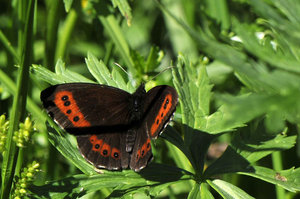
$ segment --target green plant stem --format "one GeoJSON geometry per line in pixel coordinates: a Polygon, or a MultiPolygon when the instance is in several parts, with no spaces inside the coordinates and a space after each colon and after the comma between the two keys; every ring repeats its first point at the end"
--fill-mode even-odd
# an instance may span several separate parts
{"type": "Polygon", "coordinates": [[[46,3],[48,13],[47,14],[47,19],[46,42],[44,64],[47,67],[53,72],[56,60],[54,60],[54,59],[56,48],[57,42],[56,44],[57,39],[58,27],[60,19],[61,10],[62,6],[62,1],[60,0],[47,0],[46,3]]]}
{"type": "Polygon", "coordinates": [[[20,59],[14,48],[12,46],[8,39],[7,39],[1,30],[0,31],[0,40],[9,53],[11,54],[17,63],[21,60],[20,59]]]}
{"type": "Polygon", "coordinates": [[[27,96],[28,82],[30,61],[32,56],[33,34],[34,4],[32,0],[28,0],[28,2],[24,3],[27,7],[27,9],[23,8],[22,4],[19,6],[22,7],[26,13],[26,19],[24,35],[22,35],[22,39],[20,38],[23,42],[21,48],[22,46],[22,57],[17,80],[17,90],[16,95],[14,95],[13,105],[10,116],[10,123],[6,142],[6,149],[5,153],[3,157],[2,172],[2,181],[1,198],[9,198],[10,192],[12,187],[12,183],[15,172],[15,167],[18,154],[18,149],[12,139],[14,131],[18,128],[18,124],[20,120],[25,114],[25,109],[27,96]]]}
{"type": "MultiPolygon", "coordinates": [[[[38,119],[40,119],[43,121],[47,120],[46,119],[46,114],[42,114],[42,112],[40,108],[36,105],[30,97],[27,97],[27,104],[26,104],[28,112],[29,112],[33,115],[38,119]]],[[[15,84],[9,77],[6,73],[1,70],[0,71],[0,77],[1,83],[3,83],[7,89],[8,92],[13,95],[16,95],[17,89],[16,85],[15,84]]]]}
{"type": "Polygon", "coordinates": [[[228,7],[226,1],[227,0],[207,0],[206,2],[208,6],[208,13],[217,20],[217,22],[221,23],[221,27],[224,29],[228,29],[230,26],[230,16],[228,11],[228,7]]]}
{"type": "Polygon", "coordinates": [[[18,156],[16,165],[15,170],[15,174],[18,175],[19,178],[21,176],[19,175],[21,171],[22,167],[22,164],[24,160],[24,150],[23,148],[19,148],[18,152],[18,156]]]}
{"type": "Polygon", "coordinates": [[[72,9],[69,13],[65,22],[64,26],[60,32],[57,44],[56,52],[55,57],[55,61],[56,61],[60,58],[62,58],[63,59],[65,55],[67,45],[70,39],[72,33],[74,29],[75,24],[77,19],[77,13],[76,11],[72,9]]]}
{"type": "Polygon", "coordinates": [[[104,64],[107,65],[109,64],[109,61],[112,55],[113,50],[114,48],[114,46],[112,42],[109,42],[106,48],[106,51],[105,56],[103,60],[104,64]]]}
{"type": "MultiPolygon", "coordinates": [[[[273,153],[272,154],[272,161],[274,170],[277,171],[283,170],[282,161],[282,159],[281,152],[275,152],[273,153]]],[[[285,190],[282,188],[278,186],[275,186],[277,199],[284,199],[286,198],[285,194],[285,190]]]]}
{"type": "Polygon", "coordinates": [[[105,28],[109,35],[113,41],[115,45],[126,65],[130,71],[134,75],[136,74],[136,70],[134,67],[134,63],[130,55],[130,50],[125,38],[124,37],[121,29],[117,21],[113,15],[110,15],[105,17],[103,16],[98,17],[105,28]]]}

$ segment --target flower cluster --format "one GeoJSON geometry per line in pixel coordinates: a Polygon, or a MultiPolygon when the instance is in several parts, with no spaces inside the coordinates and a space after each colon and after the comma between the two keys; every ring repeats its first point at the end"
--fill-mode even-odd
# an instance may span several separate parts
{"type": "Polygon", "coordinates": [[[9,121],[7,121],[5,115],[1,115],[0,118],[0,152],[1,152],[5,151],[5,147],[7,135],[7,133],[9,126],[9,121]]]}
{"type": "Polygon", "coordinates": [[[20,123],[19,126],[19,130],[14,132],[13,140],[15,141],[17,146],[20,147],[24,147],[26,142],[28,142],[30,140],[30,136],[33,134],[34,130],[33,123],[30,119],[31,118],[27,117],[24,123],[20,123]]]}
{"type": "Polygon", "coordinates": [[[15,184],[15,189],[13,194],[13,198],[16,199],[20,199],[27,195],[28,193],[28,189],[27,189],[32,182],[35,175],[39,170],[38,167],[39,169],[40,164],[35,161],[33,161],[33,162],[23,169],[22,173],[21,173],[20,177],[15,184]]]}

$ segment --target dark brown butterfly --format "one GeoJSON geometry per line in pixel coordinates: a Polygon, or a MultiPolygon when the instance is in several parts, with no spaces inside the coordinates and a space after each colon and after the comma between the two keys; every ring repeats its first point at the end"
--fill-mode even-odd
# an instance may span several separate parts
{"type": "Polygon", "coordinates": [[[146,92],[144,88],[144,84],[141,84],[136,91],[132,94],[117,88],[104,85],[84,83],[70,83],[52,86],[42,91],[41,98],[43,105],[49,114],[55,121],[59,125],[68,132],[75,135],[77,139],[79,150],[86,160],[98,168],[104,168],[110,170],[117,170],[130,168],[136,172],[144,168],[152,158],[151,144],[150,140],[156,138],[165,127],[176,109],[178,101],[178,95],[175,89],[166,85],[154,87],[150,91],[146,92]]]}

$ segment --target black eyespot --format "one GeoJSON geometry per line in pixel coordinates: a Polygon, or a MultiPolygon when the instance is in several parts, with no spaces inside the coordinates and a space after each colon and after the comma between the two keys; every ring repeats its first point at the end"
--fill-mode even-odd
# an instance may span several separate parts
{"type": "Polygon", "coordinates": [[[70,101],[66,101],[64,104],[64,106],[69,106],[70,105],[70,101]]]}
{"type": "Polygon", "coordinates": [[[99,143],[98,145],[97,143],[95,146],[96,149],[99,149],[100,147],[99,143]]]}
{"type": "Polygon", "coordinates": [[[147,143],[147,149],[149,149],[151,145],[149,144],[151,143],[147,143]]]}
{"type": "Polygon", "coordinates": [[[165,103],[163,108],[166,109],[167,107],[167,103],[165,103]]]}
{"type": "Polygon", "coordinates": [[[157,119],[156,124],[159,124],[159,119],[157,119]]]}
{"type": "Polygon", "coordinates": [[[141,152],[142,157],[143,155],[144,157],[144,153],[145,153],[143,149],[141,152]]]}
{"type": "Polygon", "coordinates": [[[120,155],[116,152],[113,154],[115,158],[118,158],[119,156],[120,155]]]}
{"type": "Polygon", "coordinates": [[[65,101],[69,99],[70,98],[66,95],[61,98],[64,102],[65,101]]]}
{"type": "Polygon", "coordinates": [[[163,117],[163,113],[161,113],[161,117],[163,117]]]}
{"type": "Polygon", "coordinates": [[[166,102],[166,104],[169,104],[169,99],[167,99],[166,102]]]}
{"type": "Polygon", "coordinates": [[[103,156],[104,155],[107,155],[108,153],[108,151],[106,149],[102,151],[103,156]]]}
{"type": "Polygon", "coordinates": [[[65,112],[68,114],[70,114],[72,111],[70,109],[65,112]]]}
{"type": "Polygon", "coordinates": [[[77,116],[76,115],[73,119],[74,123],[75,122],[79,121],[79,117],[77,116]]]}

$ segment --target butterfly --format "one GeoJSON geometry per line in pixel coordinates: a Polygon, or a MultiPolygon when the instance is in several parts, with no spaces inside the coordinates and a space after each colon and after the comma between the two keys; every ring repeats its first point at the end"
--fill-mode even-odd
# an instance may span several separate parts
{"type": "Polygon", "coordinates": [[[144,84],[141,84],[133,94],[127,92],[118,88],[105,85],[86,83],[67,83],[52,86],[46,89],[41,92],[41,100],[45,109],[58,125],[69,133],[74,134],[77,139],[78,148],[85,159],[97,168],[101,169],[118,170],[129,168],[137,172],[146,167],[153,157],[151,147],[151,139],[156,139],[158,136],[167,125],[174,113],[178,102],[178,95],[175,89],[169,86],[163,85],[154,87],[147,92],[145,90],[144,84]]]}

